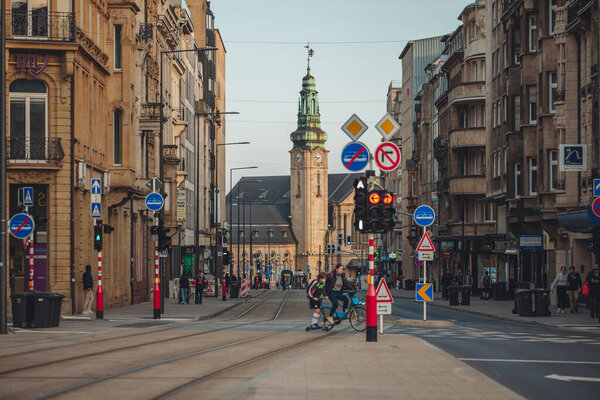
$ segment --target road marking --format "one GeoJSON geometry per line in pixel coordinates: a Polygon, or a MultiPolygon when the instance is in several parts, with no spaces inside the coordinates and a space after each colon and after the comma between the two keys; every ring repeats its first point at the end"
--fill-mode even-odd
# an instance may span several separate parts
{"type": "Polygon", "coordinates": [[[596,382],[600,382],[600,378],[594,377],[585,377],[569,376],[565,376],[554,374],[546,376],[545,375],[546,378],[569,382],[574,381],[579,381],[596,382]]]}
{"type": "Polygon", "coordinates": [[[522,363],[537,363],[560,364],[581,364],[596,365],[600,365],[600,361],[574,361],[552,360],[535,360],[513,359],[490,359],[468,358],[457,358],[462,361],[483,362],[499,362],[522,363]]]}

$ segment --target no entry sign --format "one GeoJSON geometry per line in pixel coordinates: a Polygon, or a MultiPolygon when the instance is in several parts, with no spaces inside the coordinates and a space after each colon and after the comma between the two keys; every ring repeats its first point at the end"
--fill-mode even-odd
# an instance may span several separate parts
{"type": "Polygon", "coordinates": [[[384,142],[378,146],[375,152],[374,158],[379,168],[384,171],[391,171],[395,169],[399,166],[401,159],[401,154],[399,149],[394,143],[388,142],[384,142]]]}

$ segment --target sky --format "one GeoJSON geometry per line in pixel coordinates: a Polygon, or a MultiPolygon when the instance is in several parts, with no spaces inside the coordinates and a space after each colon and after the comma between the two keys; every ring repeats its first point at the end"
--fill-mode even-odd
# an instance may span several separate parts
{"type": "Polygon", "coordinates": [[[240,114],[226,116],[227,142],[250,141],[249,145],[227,145],[227,192],[230,188],[229,178],[230,168],[258,166],[254,169],[233,171],[233,184],[243,176],[289,175],[291,142],[290,135],[296,128],[299,94],[302,78],[306,74],[307,50],[304,46],[309,43],[314,52],[311,62],[311,73],[315,78],[320,102],[321,126],[328,135],[326,146],[329,151],[329,173],[341,173],[348,172],[341,163],[341,150],[351,140],[340,128],[355,113],[370,127],[360,139],[373,152],[382,138],[374,126],[385,115],[387,91],[391,80],[401,80],[401,62],[398,57],[409,40],[441,35],[451,32],[459,25],[458,15],[470,1],[444,0],[212,0],[211,5],[215,18],[215,27],[219,29],[224,40],[226,51],[226,111],[234,111],[240,114]]]}

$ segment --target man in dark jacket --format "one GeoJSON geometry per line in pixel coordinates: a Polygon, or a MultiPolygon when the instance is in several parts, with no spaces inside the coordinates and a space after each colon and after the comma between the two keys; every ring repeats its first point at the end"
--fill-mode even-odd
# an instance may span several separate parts
{"type": "Polygon", "coordinates": [[[181,275],[179,283],[180,289],[180,303],[187,304],[189,304],[188,294],[189,290],[189,281],[184,271],[181,275]]]}
{"type": "Polygon", "coordinates": [[[347,280],[344,273],[344,269],[341,264],[337,264],[334,270],[327,275],[324,291],[325,298],[327,298],[331,301],[332,307],[330,311],[330,316],[326,318],[330,323],[334,324],[333,317],[341,299],[343,303],[343,311],[346,312],[349,304],[349,299],[343,292],[343,290],[349,290],[354,289],[347,280]]]}
{"type": "Polygon", "coordinates": [[[447,300],[448,298],[448,288],[451,284],[452,278],[452,276],[449,270],[446,270],[441,279],[442,289],[443,290],[442,297],[443,295],[443,300],[447,300]]]}
{"type": "Polygon", "coordinates": [[[195,287],[195,304],[202,304],[202,301],[203,291],[206,286],[207,282],[202,272],[199,272],[196,278],[195,287]]]}
{"type": "Polygon", "coordinates": [[[84,295],[83,314],[93,314],[91,308],[93,301],[93,278],[91,272],[91,265],[86,265],[86,269],[82,277],[84,295]]]}
{"type": "Polygon", "coordinates": [[[588,273],[586,277],[586,281],[589,286],[589,299],[590,317],[593,318],[597,317],[600,318],[600,267],[598,263],[595,263],[593,269],[588,273]]]}

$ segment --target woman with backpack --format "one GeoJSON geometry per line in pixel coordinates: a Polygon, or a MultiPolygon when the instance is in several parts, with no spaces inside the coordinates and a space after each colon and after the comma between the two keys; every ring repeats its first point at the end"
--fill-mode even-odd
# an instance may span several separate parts
{"type": "Polygon", "coordinates": [[[484,271],[484,275],[482,278],[482,291],[483,299],[487,301],[488,299],[489,301],[491,284],[491,279],[488,271],[484,271]]]}

